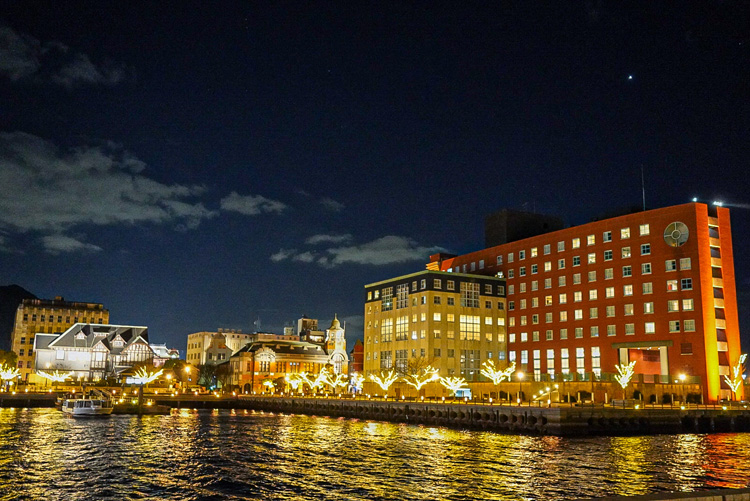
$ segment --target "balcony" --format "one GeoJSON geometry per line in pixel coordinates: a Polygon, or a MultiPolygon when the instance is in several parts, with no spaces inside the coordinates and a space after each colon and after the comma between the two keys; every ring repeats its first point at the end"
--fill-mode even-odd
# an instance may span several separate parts
{"type": "Polygon", "coordinates": [[[724,299],[722,298],[714,298],[714,304],[715,308],[724,308],[724,299]]]}
{"type": "Polygon", "coordinates": [[[715,321],[715,325],[717,329],[726,329],[726,321],[723,319],[716,319],[715,321]]]}
{"type": "Polygon", "coordinates": [[[719,341],[721,342],[717,342],[717,351],[720,352],[727,352],[728,350],[728,343],[724,341],[719,341]]]}
{"type": "Polygon", "coordinates": [[[723,279],[721,278],[713,278],[712,281],[713,287],[723,288],[723,279]]]}
{"type": "Polygon", "coordinates": [[[721,258],[712,257],[711,260],[711,266],[713,267],[717,267],[721,268],[722,264],[722,262],[721,258]]]}
{"type": "Polygon", "coordinates": [[[720,240],[717,238],[715,238],[709,237],[709,242],[710,246],[715,247],[720,247],[720,240]]]}

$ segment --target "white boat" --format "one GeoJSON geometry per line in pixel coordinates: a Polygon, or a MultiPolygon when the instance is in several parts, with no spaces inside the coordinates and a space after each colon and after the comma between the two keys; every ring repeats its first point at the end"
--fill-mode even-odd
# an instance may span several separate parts
{"type": "Polygon", "coordinates": [[[113,399],[105,392],[97,390],[96,394],[75,398],[65,398],[62,402],[61,409],[63,413],[74,417],[85,416],[93,416],[108,415],[112,413],[113,409],[113,399]]]}

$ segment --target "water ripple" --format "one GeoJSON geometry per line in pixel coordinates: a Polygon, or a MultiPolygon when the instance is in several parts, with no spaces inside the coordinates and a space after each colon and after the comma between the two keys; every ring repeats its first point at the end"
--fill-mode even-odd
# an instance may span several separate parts
{"type": "Polygon", "coordinates": [[[559,499],[642,494],[667,490],[673,491],[750,486],[750,434],[738,434],[580,438],[514,436],[475,431],[459,431],[435,427],[240,411],[175,411],[169,416],[112,416],[108,419],[78,420],[67,418],[54,409],[0,409],[0,500],[233,500],[256,499],[279,501],[316,499],[327,500],[372,500],[559,499]]]}

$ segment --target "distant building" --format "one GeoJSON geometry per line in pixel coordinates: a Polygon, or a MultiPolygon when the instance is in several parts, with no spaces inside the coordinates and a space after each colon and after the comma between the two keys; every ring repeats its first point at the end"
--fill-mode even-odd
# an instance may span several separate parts
{"type": "Polygon", "coordinates": [[[274,338],[259,338],[231,356],[230,366],[232,375],[230,384],[245,392],[262,391],[263,382],[268,380],[279,383],[283,386],[286,376],[293,373],[305,372],[314,376],[326,367],[337,374],[348,374],[348,362],[345,334],[339,320],[335,317],[327,331],[317,331],[317,322],[310,319],[302,319],[308,321],[301,325],[300,336],[278,336],[274,338]]]}
{"type": "Polygon", "coordinates": [[[216,332],[203,331],[194,333],[188,335],[186,355],[186,361],[191,364],[196,366],[206,364],[208,360],[207,354],[208,350],[217,334],[224,336],[222,341],[231,352],[230,355],[244,347],[249,342],[255,338],[255,334],[243,333],[239,330],[219,328],[216,332]]]}
{"type": "Polygon", "coordinates": [[[154,365],[157,367],[163,366],[166,361],[174,359],[179,359],[179,352],[177,349],[169,348],[164,344],[150,344],[151,349],[153,350],[155,355],[154,360],[154,365]]]}
{"type": "Polygon", "coordinates": [[[15,322],[11,340],[12,349],[18,356],[18,367],[23,381],[28,381],[29,375],[33,373],[35,337],[37,333],[59,334],[65,331],[75,324],[109,324],[109,312],[101,303],[73,302],[65,301],[63,297],[59,296],[52,300],[40,299],[24,299],[16,310],[15,322]]]}
{"type": "MultiPolygon", "coordinates": [[[[37,333],[34,340],[35,362],[34,370],[49,372],[55,371],[72,372],[74,381],[96,381],[114,376],[138,363],[154,361],[157,356],[148,341],[148,331],[147,327],[98,324],[77,323],[60,334],[37,333]]],[[[43,381],[42,376],[34,375],[37,382],[43,381]]]]}

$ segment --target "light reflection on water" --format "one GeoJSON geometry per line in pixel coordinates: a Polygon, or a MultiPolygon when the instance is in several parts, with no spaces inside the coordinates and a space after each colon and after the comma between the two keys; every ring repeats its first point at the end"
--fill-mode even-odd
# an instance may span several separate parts
{"type": "Polygon", "coordinates": [[[736,434],[582,438],[532,437],[386,423],[250,412],[176,410],[169,416],[119,416],[90,420],[66,418],[55,409],[0,409],[0,500],[11,499],[257,499],[272,500],[317,499],[344,500],[369,499],[450,500],[473,499],[561,499],[641,494],[664,490],[685,490],[750,486],[750,434],[736,434]]]}

